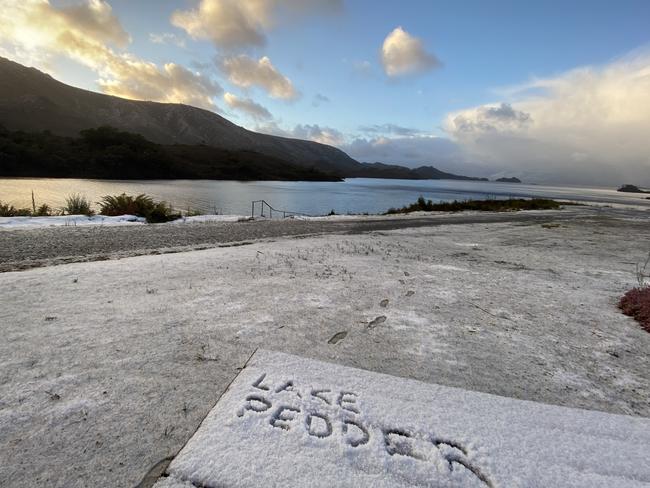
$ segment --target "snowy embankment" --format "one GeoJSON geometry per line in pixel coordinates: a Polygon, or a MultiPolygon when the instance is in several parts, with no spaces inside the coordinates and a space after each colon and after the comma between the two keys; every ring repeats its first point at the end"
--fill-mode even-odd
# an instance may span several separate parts
{"type": "Polygon", "coordinates": [[[179,451],[257,346],[415,380],[533,401],[650,418],[650,335],[616,308],[618,298],[635,284],[634,264],[647,255],[650,226],[624,220],[606,208],[602,215],[550,222],[519,222],[426,227],[350,235],[346,234],[251,243],[244,246],[56,266],[0,275],[0,484],[9,487],[46,484],[53,487],[135,486],[154,465],[179,451]]]}
{"type": "MultiPolygon", "coordinates": [[[[55,227],[68,226],[66,227],[87,226],[141,225],[146,223],[145,218],[132,215],[111,216],[97,215],[92,216],[78,215],[68,215],[64,216],[30,217],[0,217],[0,229],[55,227]]],[[[230,222],[234,222],[246,220],[251,218],[237,215],[201,215],[197,216],[184,217],[170,223],[230,222]]]]}

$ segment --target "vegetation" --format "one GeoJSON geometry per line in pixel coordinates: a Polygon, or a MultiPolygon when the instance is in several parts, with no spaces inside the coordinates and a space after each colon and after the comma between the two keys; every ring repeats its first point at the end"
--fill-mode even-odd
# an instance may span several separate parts
{"type": "Polygon", "coordinates": [[[147,222],[152,223],[160,223],[178,219],[182,215],[173,213],[172,208],[165,202],[155,202],[150,196],[143,194],[138,195],[134,197],[123,193],[122,194],[113,196],[109,195],[102,197],[102,199],[98,204],[100,208],[100,214],[109,216],[128,215],[134,215],[146,218],[147,222]]]}
{"type": "Polygon", "coordinates": [[[644,287],[638,287],[628,291],[621,299],[619,303],[619,307],[624,314],[632,317],[639,322],[642,327],[647,331],[650,332],[650,286],[646,286],[644,287]]]}
{"type": "Polygon", "coordinates": [[[518,199],[496,200],[497,199],[459,201],[435,203],[431,200],[426,200],[421,195],[416,202],[407,206],[400,208],[390,208],[385,214],[407,213],[417,211],[439,211],[454,212],[470,210],[479,211],[491,211],[498,212],[528,210],[539,210],[558,209],[562,204],[553,200],[547,199],[518,199]]]}
{"type": "Polygon", "coordinates": [[[338,176],[312,168],[300,167],[281,159],[251,151],[231,151],[207,146],[163,145],[152,143],[142,136],[106,126],[81,131],[78,138],[57,136],[48,131],[33,133],[18,131],[9,131],[0,126],[0,176],[27,177],[60,177],[122,179],[205,179],[339,181],[338,176]]]}
{"type": "Polygon", "coordinates": [[[85,215],[90,216],[94,215],[94,211],[92,210],[90,201],[86,197],[79,194],[73,194],[66,197],[66,205],[62,208],[63,214],[72,215],[85,215]]]}
{"type": "Polygon", "coordinates": [[[646,281],[650,276],[648,268],[650,265],[650,252],[644,262],[636,264],[636,277],[638,286],[627,292],[620,300],[618,305],[624,314],[632,317],[639,322],[646,331],[650,332],[650,286],[646,281]]]}
{"type": "Polygon", "coordinates": [[[17,208],[12,205],[7,204],[0,201],[0,217],[5,217],[28,216],[32,216],[32,211],[27,208],[17,208]]]}

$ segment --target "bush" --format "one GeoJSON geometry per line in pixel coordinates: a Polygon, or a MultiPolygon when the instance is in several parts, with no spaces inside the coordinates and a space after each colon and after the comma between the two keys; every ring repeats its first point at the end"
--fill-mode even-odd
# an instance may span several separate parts
{"type": "Polygon", "coordinates": [[[482,211],[493,211],[498,212],[528,210],[539,210],[556,209],[560,208],[561,204],[553,200],[547,199],[516,199],[498,200],[494,199],[445,202],[434,204],[432,200],[426,200],[421,195],[416,202],[410,205],[400,208],[390,208],[385,214],[405,213],[417,211],[450,211],[454,212],[467,210],[482,211]]]}
{"type": "Polygon", "coordinates": [[[37,216],[51,216],[53,213],[52,209],[49,205],[44,203],[37,208],[35,213],[32,215],[37,216]]]}
{"type": "Polygon", "coordinates": [[[632,317],[639,322],[642,327],[647,331],[650,332],[650,286],[646,286],[641,288],[635,288],[627,292],[621,299],[618,305],[624,314],[632,317]]]}
{"type": "Polygon", "coordinates": [[[64,214],[73,215],[85,215],[90,216],[94,215],[94,211],[91,208],[91,203],[86,197],[79,194],[72,194],[66,198],[66,204],[62,209],[64,214]]]}
{"type": "Polygon", "coordinates": [[[134,197],[123,193],[120,195],[105,195],[98,204],[102,215],[112,216],[125,215],[133,215],[146,218],[147,222],[152,223],[159,223],[166,222],[180,218],[180,214],[174,214],[170,206],[165,202],[156,202],[149,196],[145,194],[141,194],[134,197]]]}
{"type": "Polygon", "coordinates": [[[32,212],[26,208],[16,208],[12,205],[7,204],[0,202],[0,217],[6,217],[27,216],[31,216],[32,212]]]}

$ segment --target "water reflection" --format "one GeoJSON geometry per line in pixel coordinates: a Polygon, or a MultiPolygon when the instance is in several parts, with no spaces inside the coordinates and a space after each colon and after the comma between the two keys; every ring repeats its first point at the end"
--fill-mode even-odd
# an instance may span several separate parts
{"type": "Polygon", "coordinates": [[[146,193],[158,200],[168,201],[177,209],[185,210],[189,208],[206,213],[250,214],[252,200],[264,199],[276,208],[318,215],[325,214],[333,210],[337,213],[382,213],[390,207],[398,207],[414,202],[420,195],[435,201],[491,197],[498,198],[539,196],[585,201],[641,205],[650,208],[650,201],[643,195],[621,193],[611,189],[512,184],[472,181],[438,180],[391,180],[356,178],[340,182],[287,182],[267,181],[245,182],[231,181],[187,180],[123,181],[68,179],[18,178],[0,179],[0,200],[22,207],[31,207],[31,190],[35,195],[37,204],[46,203],[56,208],[63,206],[66,194],[81,193],[96,202],[104,195],[125,192],[129,194],[146,193]]]}

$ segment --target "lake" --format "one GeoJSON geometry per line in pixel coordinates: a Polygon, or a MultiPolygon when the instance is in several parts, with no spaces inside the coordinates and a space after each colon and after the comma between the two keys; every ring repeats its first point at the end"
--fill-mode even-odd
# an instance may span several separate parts
{"type": "Polygon", "coordinates": [[[650,208],[649,195],[622,193],[610,188],[587,188],[571,186],[550,186],[473,181],[439,180],[397,180],[353,178],[340,182],[295,182],[261,181],[248,182],[203,180],[169,180],[133,181],[33,178],[0,178],[0,200],[21,207],[31,207],[31,192],[34,191],[37,205],[46,203],[55,208],[63,206],[66,196],[78,192],[96,203],[103,195],[123,193],[134,194],[145,193],[157,200],[164,200],[181,210],[191,209],[206,213],[236,214],[245,215],[251,213],[251,201],[264,199],[275,208],[315,215],[325,214],[333,210],[337,213],[381,213],[392,207],[400,207],[413,202],[421,195],[435,201],[520,197],[544,197],[577,201],[616,204],[631,204],[650,208]]]}

